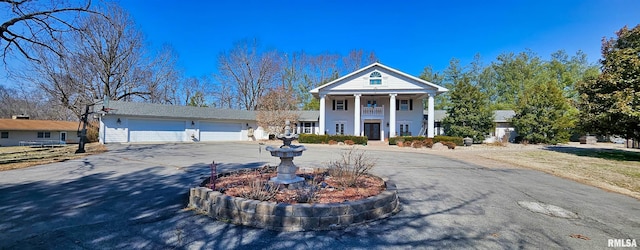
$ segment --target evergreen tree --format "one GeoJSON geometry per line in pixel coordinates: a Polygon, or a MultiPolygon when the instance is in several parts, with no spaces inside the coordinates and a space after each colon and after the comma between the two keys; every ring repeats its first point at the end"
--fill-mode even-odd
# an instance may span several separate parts
{"type": "Polygon", "coordinates": [[[584,131],[605,134],[619,135],[627,138],[640,139],[640,24],[633,29],[629,29],[625,26],[617,32],[617,39],[603,40],[602,45],[601,75],[584,82],[577,87],[580,94],[580,101],[579,105],[584,131]]]}
{"type": "Polygon", "coordinates": [[[571,130],[575,125],[576,120],[575,118],[576,114],[575,110],[571,108],[568,101],[563,95],[562,89],[559,88],[557,83],[553,81],[549,81],[545,83],[532,85],[526,89],[518,100],[518,104],[515,110],[516,114],[512,119],[511,123],[524,142],[531,143],[545,143],[556,144],[568,141],[571,134],[571,130]]]}
{"type": "Polygon", "coordinates": [[[449,93],[450,99],[450,104],[446,110],[448,115],[443,121],[443,126],[447,135],[451,136],[468,137],[473,138],[475,142],[482,142],[486,135],[490,133],[493,127],[493,114],[490,108],[487,96],[478,87],[471,84],[469,77],[465,76],[458,80],[449,93]]]}

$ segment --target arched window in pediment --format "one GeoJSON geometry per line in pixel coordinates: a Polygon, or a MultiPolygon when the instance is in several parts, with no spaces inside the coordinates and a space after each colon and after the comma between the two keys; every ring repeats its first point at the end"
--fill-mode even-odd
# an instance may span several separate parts
{"type": "Polygon", "coordinates": [[[382,77],[380,72],[376,71],[375,71],[371,73],[369,79],[370,77],[370,85],[381,85],[382,83],[382,77]]]}

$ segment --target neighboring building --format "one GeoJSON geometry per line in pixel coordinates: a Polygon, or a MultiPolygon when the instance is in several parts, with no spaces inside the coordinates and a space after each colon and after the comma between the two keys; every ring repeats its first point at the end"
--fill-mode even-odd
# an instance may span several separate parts
{"type": "Polygon", "coordinates": [[[79,123],[77,122],[62,121],[42,120],[32,120],[28,119],[23,116],[19,116],[14,119],[0,119],[0,146],[40,145],[50,145],[70,143],[78,143],[78,138],[77,131],[79,123]]]}
{"type": "Polygon", "coordinates": [[[435,137],[435,124],[434,99],[436,95],[446,92],[445,88],[378,63],[374,63],[310,91],[316,97],[320,99],[319,134],[338,134],[367,136],[369,140],[382,140],[399,135],[419,135],[423,134],[429,137],[435,137]],[[428,107],[427,112],[427,122],[423,124],[423,103],[426,101],[428,107]]]}
{"type": "Polygon", "coordinates": [[[515,128],[511,124],[509,120],[515,116],[515,111],[511,110],[495,110],[494,113],[495,130],[492,135],[496,141],[501,141],[505,135],[508,142],[514,142],[517,135],[519,135],[515,132],[515,128]]]}
{"type": "MultiPolygon", "coordinates": [[[[506,135],[508,142],[513,142],[517,134],[514,127],[510,123],[510,119],[515,116],[515,111],[511,110],[495,110],[493,120],[494,118],[494,131],[490,133],[488,138],[484,141],[487,142],[500,141],[506,135]]],[[[444,135],[447,133],[442,126],[442,121],[447,115],[446,110],[435,110],[435,127],[436,135],[444,135]]],[[[425,123],[427,119],[427,111],[424,111],[425,123]]]]}

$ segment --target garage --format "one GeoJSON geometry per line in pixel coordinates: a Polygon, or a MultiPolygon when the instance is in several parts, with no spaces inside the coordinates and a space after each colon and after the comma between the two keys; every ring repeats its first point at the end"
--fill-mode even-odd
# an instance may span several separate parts
{"type": "Polygon", "coordinates": [[[236,141],[241,140],[242,134],[242,124],[238,123],[211,122],[200,122],[200,141],[236,141]]]}
{"type": "Polygon", "coordinates": [[[129,142],[175,142],[184,141],[186,137],[185,130],[185,121],[157,120],[132,119],[128,121],[129,129],[129,142]]]}

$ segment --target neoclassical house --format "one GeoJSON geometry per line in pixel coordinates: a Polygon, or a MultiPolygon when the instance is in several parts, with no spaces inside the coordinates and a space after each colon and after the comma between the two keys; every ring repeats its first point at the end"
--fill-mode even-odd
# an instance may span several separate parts
{"type": "Polygon", "coordinates": [[[425,135],[430,138],[434,137],[435,132],[434,123],[434,99],[436,95],[446,92],[446,88],[407,74],[379,63],[374,63],[310,91],[315,97],[320,99],[319,134],[338,134],[367,136],[369,140],[379,140],[383,141],[387,138],[402,135],[425,135]],[[427,122],[424,124],[423,103],[427,103],[427,122]]]}

